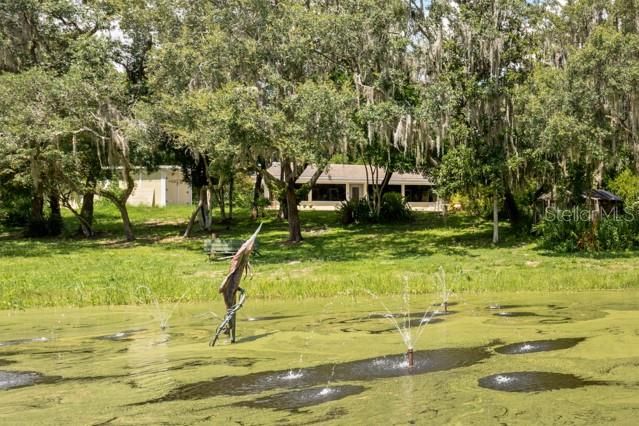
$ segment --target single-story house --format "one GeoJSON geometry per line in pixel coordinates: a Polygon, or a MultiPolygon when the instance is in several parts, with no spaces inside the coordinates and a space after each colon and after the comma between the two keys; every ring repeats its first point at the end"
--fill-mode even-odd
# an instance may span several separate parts
{"type": "MultiPolygon", "coordinates": [[[[368,193],[367,175],[365,165],[337,164],[330,164],[317,180],[315,186],[309,191],[308,198],[300,203],[301,209],[334,210],[344,201],[366,197],[368,193]]],[[[442,206],[433,190],[434,186],[432,181],[420,174],[410,173],[393,173],[385,192],[396,192],[405,197],[408,203],[414,210],[435,211],[442,211],[442,206]]],[[[316,171],[316,167],[309,165],[295,182],[299,185],[308,183],[316,171]]],[[[276,178],[280,177],[281,169],[279,164],[275,163],[267,171],[276,178]]],[[[271,200],[273,207],[278,205],[265,185],[265,197],[271,200]]],[[[384,175],[384,171],[380,169],[380,176],[384,175]]]]}
{"type": "Polygon", "coordinates": [[[142,168],[135,171],[133,175],[135,182],[135,188],[128,201],[129,205],[143,205],[163,207],[176,204],[192,204],[192,192],[191,185],[184,182],[182,171],[179,167],[173,166],[161,166],[155,171],[150,173],[145,169],[142,168]]]}

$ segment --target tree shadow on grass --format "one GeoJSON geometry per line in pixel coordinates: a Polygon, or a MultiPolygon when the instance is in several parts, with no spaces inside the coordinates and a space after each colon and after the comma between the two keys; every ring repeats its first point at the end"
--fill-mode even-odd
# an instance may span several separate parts
{"type": "Polygon", "coordinates": [[[639,250],[617,251],[578,252],[567,252],[557,251],[537,246],[533,250],[538,254],[543,257],[568,259],[572,258],[577,259],[603,260],[626,259],[639,258],[639,250]]]}
{"type": "MultiPolygon", "coordinates": [[[[450,215],[445,223],[439,214],[419,212],[415,213],[415,219],[409,223],[341,225],[336,214],[332,212],[301,211],[304,240],[302,244],[286,245],[287,223],[276,219],[275,212],[270,212],[262,220],[266,223],[259,237],[260,256],[255,259],[258,263],[274,264],[289,263],[295,261],[329,261],[338,262],[362,259],[401,259],[430,256],[436,254],[474,257],[472,250],[482,248],[492,248],[490,223],[467,215],[450,215]]],[[[183,239],[182,235],[186,226],[186,220],[167,219],[161,220],[149,218],[145,222],[133,224],[137,239],[131,242],[123,240],[121,225],[113,215],[98,214],[98,236],[92,240],[75,237],[32,239],[22,239],[16,234],[3,237],[0,246],[0,256],[13,257],[46,257],[86,250],[103,249],[126,249],[149,246],[170,251],[185,250],[200,253],[204,262],[207,256],[203,250],[203,242],[211,237],[210,233],[201,231],[194,234],[193,238],[183,239]]],[[[258,221],[250,220],[247,211],[240,211],[232,223],[215,223],[212,232],[222,239],[244,239],[249,237],[258,225],[258,221]]],[[[505,238],[496,248],[515,247],[522,243],[520,239],[505,226],[502,233],[505,238]]]]}

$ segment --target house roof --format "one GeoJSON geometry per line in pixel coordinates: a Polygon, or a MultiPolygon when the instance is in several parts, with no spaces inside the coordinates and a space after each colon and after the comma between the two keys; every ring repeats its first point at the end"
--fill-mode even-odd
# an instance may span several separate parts
{"type": "MultiPolygon", "coordinates": [[[[590,199],[610,201],[617,202],[623,202],[622,198],[609,191],[601,189],[593,189],[583,193],[582,196],[583,198],[590,199]]],[[[551,200],[555,198],[551,192],[546,193],[538,197],[538,200],[551,200]]],[[[570,192],[566,190],[566,194],[570,195],[570,192]]]]}
{"type": "MultiPolygon", "coordinates": [[[[326,170],[320,175],[316,184],[345,183],[367,183],[367,178],[366,167],[363,165],[341,164],[329,164],[326,170]]],[[[421,174],[411,173],[393,173],[389,183],[391,185],[398,185],[402,184],[415,185],[433,185],[432,181],[421,174]]],[[[296,182],[301,184],[309,182],[309,181],[317,169],[315,166],[308,166],[300,176],[296,182]]],[[[280,163],[274,163],[268,170],[270,174],[279,179],[281,171],[280,163]]],[[[380,169],[380,173],[379,180],[381,181],[385,173],[383,169],[380,169]]],[[[369,173],[369,181],[371,179],[369,173]]]]}
{"type": "Polygon", "coordinates": [[[624,201],[618,196],[606,190],[600,189],[594,189],[583,195],[586,197],[593,199],[609,201],[618,202],[624,201]]]}

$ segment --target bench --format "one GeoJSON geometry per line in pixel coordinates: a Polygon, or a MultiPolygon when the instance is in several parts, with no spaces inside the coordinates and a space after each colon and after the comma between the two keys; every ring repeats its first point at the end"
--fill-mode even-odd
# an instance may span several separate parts
{"type": "MultiPolygon", "coordinates": [[[[216,239],[210,240],[204,240],[203,250],[207,255],[209,261],[216,260],[223,260],[232,257],[240,248],[245,241],[243,240],[226,240],[216,239]]],[[[259,256],[259,244],[256,240],[253,251],[254,254],[259,256]]]]}

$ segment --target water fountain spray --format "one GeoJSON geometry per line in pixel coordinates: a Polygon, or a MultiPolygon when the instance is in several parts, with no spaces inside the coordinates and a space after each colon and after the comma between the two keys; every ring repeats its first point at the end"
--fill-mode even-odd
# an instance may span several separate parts
{"type": "Polygon", "coordinates": [[[442,304],[441,304],[443,308],[445,313],[448,313],[448,307],[449,303],[448,300],[450,296],[451,292],[447,287],[446,280],[446,274],[444,268],[440,266],[436,275],[436,279],[440,287],[441,291],[442,300],[442,304]]]}

